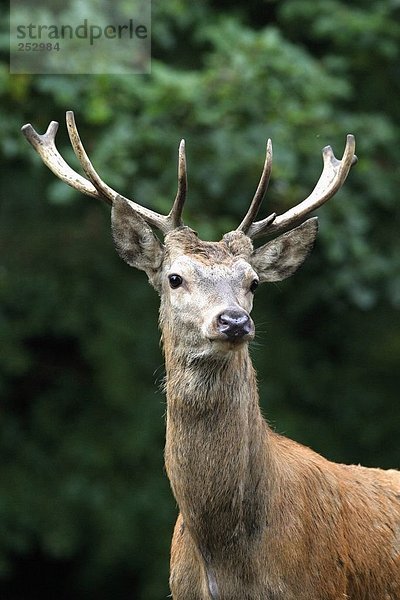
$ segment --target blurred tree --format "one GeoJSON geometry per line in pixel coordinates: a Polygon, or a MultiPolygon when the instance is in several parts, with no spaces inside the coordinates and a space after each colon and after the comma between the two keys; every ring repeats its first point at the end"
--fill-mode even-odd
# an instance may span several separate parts
{"type": "MultiPolygon", "coordinates": [[[[110,239],[108,210],[54,179],[17,131],[28,120],[42,132],[53,118],[62,122],[65,109],[74,109],[81,135],[96,167],[110,185],[154,209],[167,212],[176,190],[176,150],[180,137],[187,138],[190,193],[184,219],[208,240],[237,225],[258,182],[266,137],[274,138],[274,168],[265,213],[283,210],[307,195],[319,176],[321,147],[330,142],[340,155],[347,131],[356,133],[360,160],[340,194],[321,211],[318,247],[300,274],[279,286],[261,289],[256,300],[255,320],[258,325],[258,343],[254,349],[265,413],[277,429],[334,459],[384,466],[400,465],[397,365],[400,359],[400,291],[399,204],[396,197],[400,177],[397,93],[400,83],[398,6],[389,0],[362,2],[291,0],[240,3],[206,2],[188,7],[182,0],[153,5],[153,67],[151,76],[9,76],[6,61],[0,69],[2,171],[0,289],[0,386],[2,401],[0,536],[0,596],[6,600],[33,598],[132,598],[156,600],[167,596],[168,546],[176,510],[162,466],[164,398],[157,390],[164,378],[156,324],[157,298],[140,273],[130,270],[115,256],[110,239]]],[[[76,164],[62,123],[57,144],[68,161],[76,164]]]]}

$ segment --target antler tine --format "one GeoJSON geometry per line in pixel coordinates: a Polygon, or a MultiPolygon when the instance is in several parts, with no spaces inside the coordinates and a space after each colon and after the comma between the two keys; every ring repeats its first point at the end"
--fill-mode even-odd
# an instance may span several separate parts
{"type": "Polygon", "coordinates": [[[68,133],[71,145],[78,160],[81,165],[84,172],[96,190],[100,198],[112,205],[114,198],[118,194],[103,182],[94,168],[83,146],[77,128],[73,111],[66,111],[66,121],[68,133]]]}
{"type": "Polygon", "coordinates": [[[177,228],[183,224],[181,218],[187,192],[187,172],[186,163],[185,144],[185,140],[182,139],[179,146],[178,161],[178,189],[174,203],[168,217],[171,221],[173,228],[177,228]]]}
{"type": "Polygon", "coordinates": [[[55,120],[51,122],[45,134],[41,135],[37,133],[31,124],[27,124],[22,127],[22,132],[40,156],[48,168],[60,179],[75,189],[87,195],[104,200],[112,205],[118,195],[129,204],[137,214],[141,216],[146,222],[155,227],[165,234],[182,224],[181,216],[186,190],[186,170],[184,154],[184,146],[180,156],[178,193],[170,214],[165,216],[146,208],[119,194],[102,180],[94,168],[83,146],[77,129],[73,111],[67,111],[66,118],[68,131],[72,147],[88,179],[83,177],[69,166],[57,150],[55,143],[55,139],[59,124],[55,120]]]}
{"type": "Polygon", "coordinates": [[[94,186],[70,167],[58,152],[55,143],[55,139],[59,124],[55,121],[52,121],[43,135],[38,134],[30,123],[23,126],[21,130],[23,134],[39,155],[46,166],[60,179],[72,187],[85,194],[93,197],[98,198],[99,194],[94,186]]]}
{"type": "Polygon", "coordinates": [[[247,213],[237,229],[237,230],[247,234],[253,222],[256,217],[267,190],[272,168],[272,143],[271,139],[268,139],[266,147],[266,156],[262,173],[259,183],[254,196],[247,213]]]}
{"type": "Polygon", "coordinates": [[[294,225],[297,224],[309,214],[330,199],[340,188],[346,179],[351,168],[357,161],[355,153],[355,138],[350,133],[347,137],[345,149],[342,159],[338,160],[335,156],[330,146],[326,146],[322,152],[324,165],[322,173],[318,181],[311,194],[303,201],[283,214],[278,216],[274,214],[260,221],[253,223],[246,234],[252,239],[269,234],[273,235],[294,225]]]}

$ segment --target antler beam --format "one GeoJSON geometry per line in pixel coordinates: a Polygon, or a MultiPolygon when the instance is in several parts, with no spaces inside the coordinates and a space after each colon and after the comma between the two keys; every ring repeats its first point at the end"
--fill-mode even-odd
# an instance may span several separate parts
{"type": "MultiPolygon", "coordinates": [[[[309,214],[326,202],[340,189],[348,175],[350,168],[358,161],[355,152],[355,139],[353,135],[348,134],[343,156],[340,161],[336,158],[330,146],[326,146],[322,152],[324,165],[322,173],[312,193],[303,201],[278,217],[275,212],[262,220],[253,223],[253,214],[257,212],[259,207],[258,201],[255,210],[255,199],[253,199],[248,212],[238,229],[243,231],[252,239],[266,235],[274,235],[299,223],[309,214]]],[[[261,180],[263,180],[268,158],[270,155],[268,170],[270,172],[272,156],[272,148],[269,150],[261,180]]]]}
{"type": "Polygon", "coordinates": [[[148,223],[157,228],[165,234],[182,225],[182,212],[186,197],[187,185],[185,147],[184,140],[181,141],[179,149],[178,172],[178,191],[170,213],[165,216],[146,208],[119,194],[102,180],[94,168],[84,148],[77,129],[73,112],[69,110],[66,114],[67,128],[73,150],[81,165],[84,172],[88,179],[83,177],[69,166],[57,150],[55,140],[58,129],[58,122],[52,121],[47,130],[43,135],[38,134],[31,124],[27,124],[22,127],[22,132],[37,152],[46,166],[60,179],[81,193],[103,200],[112,205],[116,197],[120,196],[148,223]]]}

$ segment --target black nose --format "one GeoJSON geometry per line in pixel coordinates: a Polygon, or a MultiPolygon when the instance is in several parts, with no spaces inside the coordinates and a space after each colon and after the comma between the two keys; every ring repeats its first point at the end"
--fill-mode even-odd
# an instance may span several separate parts
{"type": "Polygon", "coordinates": [[[227,309],[217,317],[218,329],[220,333],[226,335],[229,340],[236,340],[248,335],[252,332],[253,328],[252,322],[247,312],[237,309],[227,309]]]}

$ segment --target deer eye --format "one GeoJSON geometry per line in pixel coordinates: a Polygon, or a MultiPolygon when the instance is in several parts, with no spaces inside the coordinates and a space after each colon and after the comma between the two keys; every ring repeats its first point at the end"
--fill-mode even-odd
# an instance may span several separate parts
{"type": "Polygon", "coordinates": [[[170,287],[173,289],[175,289],[181,286],[183,282],[183,280],[181,276],[176,274],[172,274],[168,276],[170,287]]]}
{"type": "Polygon", "coordinates": [[[254,279],[251,284],[250,287],[250,291],[254,294],[259,285],[259,281],[256,279],[254,279]]]}

